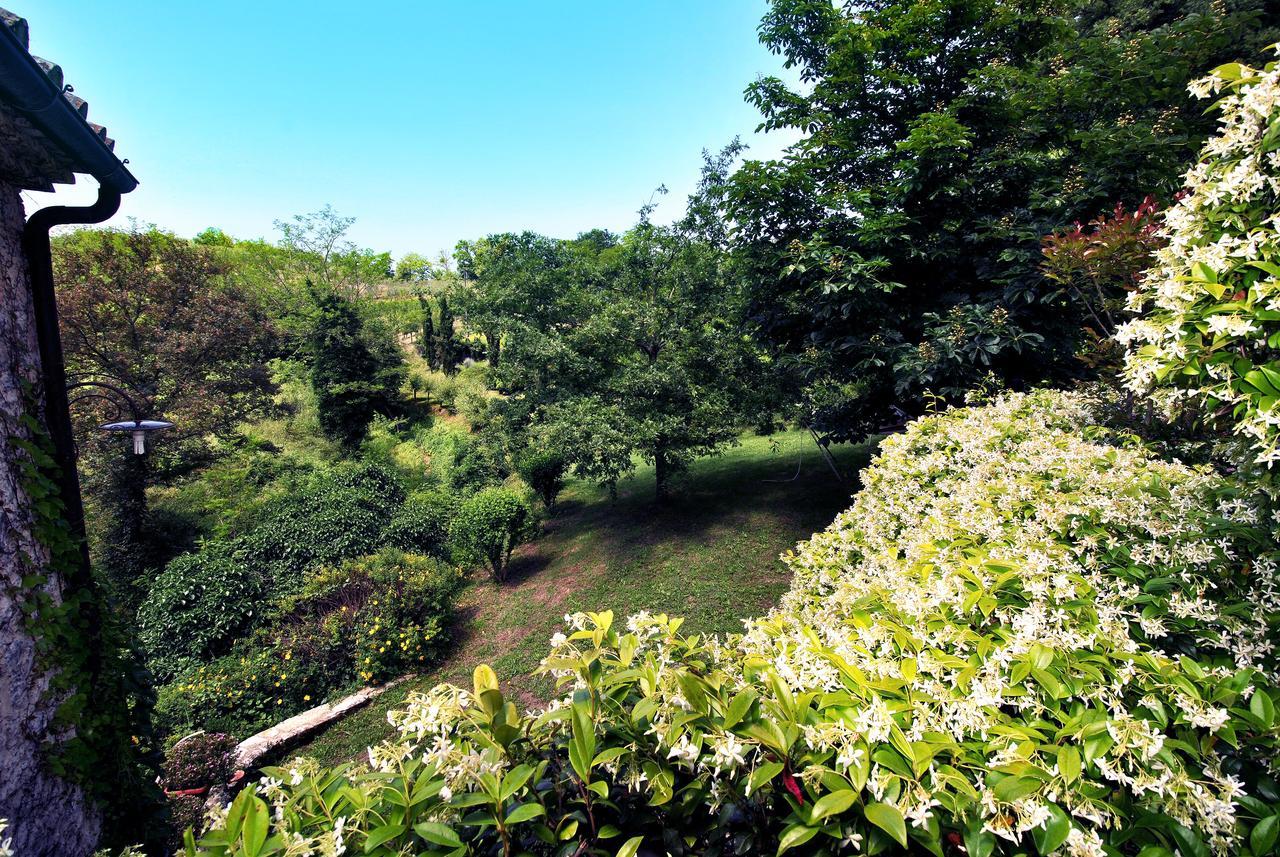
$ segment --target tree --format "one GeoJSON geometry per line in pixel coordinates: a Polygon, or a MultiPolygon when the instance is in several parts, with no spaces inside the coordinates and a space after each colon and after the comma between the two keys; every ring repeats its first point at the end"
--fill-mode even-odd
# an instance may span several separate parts
{"type": "Polygon", "coordinates": [[[309,281],[317,285],[339,291],[349,298],[363,297],[376,284],[392,277],[392,261],[389,253],[377,253],[369,249],[359,247],[346,236],[356,218],[340,216],[331,206],[327,205],[318,211],[294,216],[289,221],[277,220],[273,222],[281,234],[280,247],[286,251],[288,261],[295,271],[292,279],[309,281]]]}
{"type": "Polygon", "coordinates": [[[572,258],[562,242],[530,232],[494,234],[474,242],[460,241],[455,251],[461,282],[456,292],[461,317],[468,328],[484,337],[490,366],[496,367],[501,364],[503,347],[508,334],[516,327],[530,325],[538,327],[557,315],[557,307],[573,271],[572,258]]]}
{"type": "Polygon", "coordinates": [[[456,369],[457,359],[457,348],[455,336],[455,320],[446,294],[441,294],[438,300],[440,319],[435,328],[431,347],[436,369],[452,375],[456,369]]]}
{"type": "Polygon", "coordinates": [[[84,230],[60,237],[53,243],[55,272],[59,283],[60,322],[67,367],[74,383],[84,385],[72,391],[77,439],[89,499],[106,525],[101,528],[103,565],[118,595],[128,604],[136,600],[135,582],[166,560],[165,536],[152,525],[146,502],[146,489],[210,461],[217,441],[233,436],[244,421],[269,412],[275,387],[266,364],[277,348],[276,331],[259,306],[228,278],[228,268],[206,244],[196,244],[153,229],[146,231],[84,230]],[[176,424],[144,457],[127,453],[118,438],[106,438],[97,426],[107,421],[135,417],[116,390],[120,390],[139,407],[139,417],[164,417],[176,424]]]}
{"type": "Polygon", "coordinates": [[[363,320],[351,302],[336,292],[318,287],[311,287],[316,309],[308,341],[308,356],[312,385],[317,397],[320,425],[326,435],[349,449],[356,447],[365,437],[369,423],[375,414],[391,415],[396,407],[407,373],[401,352],[390,334],[368,320],[363,320]]]}
{"type": "Polygon", "coordinates": [[[440,366],[436,349],[436,338],[432,304],[429,298],[424,295],[418,295],[421,318],[421,331],[418,349],[420,353],[426,360],[431,370],[439,370],[440,366]]]}
{"type": "Polygon", "coordinates": [[[547,443],[580,473],[612,487],[630,468],[633,453],[654,464],[656,499],[666,499],[673,478],[697,456],[711,454],[734,441],[755,398],[750,391],[760,373],[759,355],[740,324],[741,288],[724,252],[689,218],[670,228],[652,224],[647,206],[638,225],[616,241],[557,242],[538,236],[522,236],[518,242],[490,242],[508,256],[501,264],[522,271],[520,279],[513,276],[501,299],[506,307],[501,323],[504,357],[494,372],[494,383],[507,394],[493,403],[505,424],[547,443]]]}
{"type": "Polygon", "coordinates": [[[568,463],[560,453],[546,447],[535,447],[523,451],[516,462],[516,470],[529,486],[537,492],[547,510],[553,509],[556,497],[563,488],[568,463]]]}
{"type": "Polygon", "coordinates": [[[436,279],[437,274],[434,265],[425,257],[415,252],[409,252],[395,263],[395,275],[398,280],[417,283],[426,283],[436,279]]]}
{"type": "Polygon", "coordinates": [[[1077,353],[1087,310],[1040,272],[1039,237],[1122,202],[1175,192],[1180,168],[1212,128],[1212,120],[1186,98],[1186,85],[1198,71],[1277,41],[1280,7],[1272,0],[1244,0],[1207,7],[1197,0],[1064,0],[1032,5],[991,0],[879,0],[847,5],[813,0],[773,0],[760,28],[762,41],[796,70],[805,87],[798,92],[774,77],[750,85],[747,98],[761,109],[765,129],[794,128],[806,135],[783,158],[770,162],[748,161],[736,172],[725,201],[752,289],[750,316],[803,396],[807,418],[834,437],[854,437],[876,427],[895,403],[916,411],[938,382],[936,354],[952,348],[941,373],[949,390],[962,389],[990,372],[1016,386],[1080,373],[1077,353]]]}

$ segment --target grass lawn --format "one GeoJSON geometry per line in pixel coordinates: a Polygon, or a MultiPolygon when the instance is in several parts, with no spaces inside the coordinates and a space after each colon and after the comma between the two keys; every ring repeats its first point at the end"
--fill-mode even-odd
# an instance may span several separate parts
{"type": "MultiPolygon", "coordinates": [[[[619,618],[643,609],[686,617],[685,632],[738,631],[744,618],[764,613],[788,587],[788,572],[777,557],[797,542],[830,523],[835,514],[849,505],[854,485],[837,483],[808,434],[794,430],[769,437],[749,436],[724,454],[695,463],[664,508],[653,506],[653,469],[644,466],[620,485],[618,501],[612,504],[606,492],[590,483],[570,482],[540,538],[516,551],[509,581],[499,588],[477,573],[460,596],[453,654],[429,673],[401,685],[335,725],[298,751],[331,763],[356,757],[368,746],[392,735],[385,715],[411,692],[446,680],[469,686],[471,670],[478,662],[492,665],[508,694],[526,707],[546,702],[556,691],[548,678],[534,675],[551,635],[561,628],[565,612],[612,609],[619,618]]],[[[847,474],[859,472],[872,455],[870,446],[847,446],[832,451],[847,474]]]]}

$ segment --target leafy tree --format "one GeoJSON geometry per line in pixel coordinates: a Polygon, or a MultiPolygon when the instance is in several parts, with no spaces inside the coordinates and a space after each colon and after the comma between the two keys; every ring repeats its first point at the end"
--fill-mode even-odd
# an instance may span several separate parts
{"type": "Polygon", "coordinates": [[[276,330],[255,301],[228,278],[228,267],[210,248],[152,229],[146,231],[80,230],[53,241],[55,274],[59,283],[59,317],[67,367],[72,383],[73,414],[88,496],[101,522],[102,564],[119,597],[131,603],[137,594],[133,588],[144,572],[165,562],[167,537],[149,516],[146,489],[210,462],[219,441],[231,438],[243,422],[268,412],[275,388],[265,363],[278,348],[276,330]],[[106,421],[135,418],[124,396],[137,405],[140,417],[165,417],[176,425],[142,457],[129,454],[118,437],[106,437],[97,427],[106,421]]]}
{"type": "Polygon", "coordinates": [[[341,216],[329,205],[318,211],[294,216],[289,220],[276,220],[274,224],[281,234],[280,246],[286,251],[288,263],[295,269],[294,280],[306,280],[321,286],[339,291],[349,298],[365,296],[374,285],[392,277],[391,255],[359,247],[346,236],[356,218],[341,216]]]}
{"type": "Polygon", "coordinates": [[[454,253],[462,283],[457,293],[460,314],[467,326],[484,337],[490,366],[500,366],[505,336],[515,327],[521,325],[539,325],[554,316],[572,264],[562,242],[530,232],[491,235],[476,242],[460,241],[454,253]]]}
{"type": "Polygon", "coordinates": [[[1113,337],[1125,316],[1127,300],[1141,287],[1144,273],[1152,266],[1156,252],[1166,241],[1159,233],[1160,210],[1154,200],[1148,196],[1135,210],[1129,212],[1123,204],[1117,204],[1112,211],[1083,225],[1077,222],[1069,229],[1059,230],[1044,238],[1042,271],[1047,279],[1069,293],[1074,304],[1085,312],[1085,338],[1078,357],[1092,368],[1105,367],[1113,377],[1118,371],[1123,351],[1113,337]]]}
{"type": "Polygon", "coordinates": [[[436,278],[436,271],[434,265],[426,257],[414,252],[409,252],[395,263],[395,275],[398,280],[420,283],[426,283],[436,278]]]}
{"type": "Polygon", "coordinates": [[[802,89],[766,77],[749,86],[747,98],[761,109],[765,129],[797,129],[806,136],[777,161],[745,163],[724,197],[753,290],[750,315],[778,356],[777,364],[802,392],[806,419],[835,437],[857,436],[881,422],[894,403],[918,410],[925,393],[939,384],[936,361],[930,358],[940,319],[968,318],[977,336],[945,358],[942,386],[954,392],[991,371],[1013,385],[1076,374],[1082,368],[1074,359],[1088,310],[1040,272],[1039,237],[1125,200],[1173,194],[1181,166],[1211,130],[1213,121],[1186,97],[1186,83],[1202,69],[1242,54],[1250,57],[1277,39],[1280,8],[1273,0],[1204,3],[1199,0],[1059,0],[1035,5],[988,0],[882,0],[835,4],[821,0],[773,0],[760,28],[762,41],[799,73],[802,89]]]}
{"type": "Polygon", "coordinates": [[[389,333],[378,329],[374,322],[362,318],[352,303],[335,291],[314,287],[311,294],[317,308],[308,340],[308,355],[312,385],[317,397],[320,425],[325,434],[351,450],[362,441],[375,414],[391,415],[398,403],[407,372],[399,347],[389,333]]]}

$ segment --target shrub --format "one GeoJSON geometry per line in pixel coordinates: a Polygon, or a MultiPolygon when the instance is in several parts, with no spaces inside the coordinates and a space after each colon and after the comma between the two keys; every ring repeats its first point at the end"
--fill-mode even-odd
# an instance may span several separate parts
{"type": "Polygon", "coordinates": [[[317,704],[331,694],[359,683],[383,681],[423,667],[439,656],[460,575],[456,569],[430,558],[391,551],[311,570],[297,593],[280,602],[273,627],[241,642],[231,654],[206,664],[192,667],[159,690],[155,715],[158,728],[167,733],[197,727],[250,734],[317,704]]]}
{"type": "Polygon", "coordinates": [[[289,493],[270,502],[258,522],[237,544],[237,549],[246,561],[265,568],[273,595],[283,595],[295,590],[305,570],[315,565],[373,553],[382,545],[384,527],[404,500],[404,494],[394,474],[381,464],[361,464],[312,475],[289,493]]]}
{"type": "Polygon", "coordinates": [[[320,569],[310,576],[301,595],[289,604],[294,621],[308,616],[326,626],[330,635],[349,644],[349,664],[361,681],[379,681],[403,675],[437,656],[444,639],[444,630],[461,577],[458,569],[432,558],[387,549],[376,555],[353,560],[331,568],[320,569]]]}
{"type": "Polygon", "coordinates": [[[292,650],[277,646],[261,637],[240,642],[231,654],[188,669],[158,689],[154,715],[157,731],[170,734],[200,728],[250,735],[311,706],[318,704],[340,679],[322,661],[294,658],[292,650]]]}
{"type": "Polygon", "coordinates": [[[728,639],[679,635],[679,620],[641,614],[618,626],[610,613],[573,615],[542,665],[573,691],[542,714],[521,715],[486,666],[476,669],[472,691],[441,685],[391,715],[402,736],[370,751],[371,771],[296,761],[241,794],[206,839],[201,854],[248,854],[240,842],[267,824],[276,835],[314,847],[334,842],[370,853],[638,853],[876,853],[1134,855],[1273,854],[1280,797],[1271,771],[1279,746],[1274,638],[1278,618],[1275,549],[1251,495],[1207,470],[1159,461],[1139,447],[1108,444],[1077,396],[1043,392],[1002,397],[988,407],[924,418],[886,442],[852,508],[787,559],[796,583],[778,608],[728,639]]]}
{"type": "Polygon", "coordinates": [[[451,525],[450,535],[454,544],[469,554],[474,560],[487,562],[495,581],[500,583],[505,580],[511,554],[515,547],[528,537],[531,529],[532,512],[520,496],[509,489],[495,487],[480,491],[462,503],[451,525]]]}
{"type": "Polygon", "coordinates": [[[448,552],[448,542],[449,524],[457,505],[454,496],[438,491],[427,491],[411,495],[391,519],[384,534],[385,543],[404,551],[445,558],[448,552]]]}
{"type": "Polygon", "coordinates": [[[153,582],[138,612],[139,638],[147,653],[150,667],[157,680],[164,681],[191,663],[210,659],[228,651],[233,641],[258,621],[263,594],[263,582],[260,576],[237,559],[227,545],[213,544],[196,553],[181,556],[171,561],[153,582]]]}
{"type": "Polygon", "coordinates": [[[554,507],[556,497],[563,488],[567,469],[567,462],[563,455],[551,450],[543,449],[528,449],[517,460],[517,471],[527,484],[536,491],[548,510],[554,507]]]}
{"type": "Polygon", "coordinates": [[[1276,155],[1280,133],[1280,68],[1273,62],[1260,71],[1233,64],[1222,66],[1192,88],[1201,97],[1220,96],[1215,106],[1221,113],[1222,131],[1205,145],[1201,160],[1184,177],[1188,191],[1168,213],[1161,234],[1169,241],[1129,304],[1131,309],[1147,308],[1146,315],[1125,324],[1117,336],[1130,347],[1125,373],[1131,388],[1143,392],[1155,384],[1167,388],[1175,400],[1189,400],[1201,406],[1212,422],[1234,423],[1234,430],[1249,440],[1257,460],[1268,465],[1280,459],[1280,249],[1274,218],[1280,210],[1280,159],[1276,155]]]}
{"type": "Polygon", "coordinates": [[[224,733],[199,732],[191,735],[177,742],[166,755],[163,767],[163,778],[166,789],[174,791],[204,787],[226,783],[231,775],[231,756],[238,743],[235,738],[224,733]]]}

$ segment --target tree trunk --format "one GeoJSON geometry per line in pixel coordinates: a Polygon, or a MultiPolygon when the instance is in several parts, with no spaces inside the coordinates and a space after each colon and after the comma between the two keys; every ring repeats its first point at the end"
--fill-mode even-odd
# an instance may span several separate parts
{"type": "Polygon", "coordinates": [[[670,468],[664,444],[660,443],[655,446],[654,454],[655,474],[655,504],[661,504],[668,498],[668,483],[670,475],[670,468]]]}
{"type": "Polygon", "coordinates": [[[501,333],[489,332],[484,334],[488,353],[488,359],[491,367],[496,367],[499,365],[501,353],[501,333]]]}
{"type": "MultiPolygon", "coordinates": [[[[23,388],[39,382],[39,360],[26,260],[20,245],[25,213],[16,188],[0,182],[0,431],[4,431],[0,451],[0,773],[0,817],[10,820],[14,853],[24,855],[84,855],[92,852],[100,830],[100,816],[79,787],[53,776],[42,762],[43,746],[71,737],[54,733],[53,719],[59,700],[49,696],[51,674],[38,662],[35,642],[19,604],[25,597],[22,578],[33,571],[46,572],[48,552],[34,537],[32,504],[22,481],[22,459],[27,455],[10,441],[31,438],[21,420],[28,400],[23,388]]],[[[64,581],[53,574],[42,588],[56,603],[61,601],[64,581]]]]}

